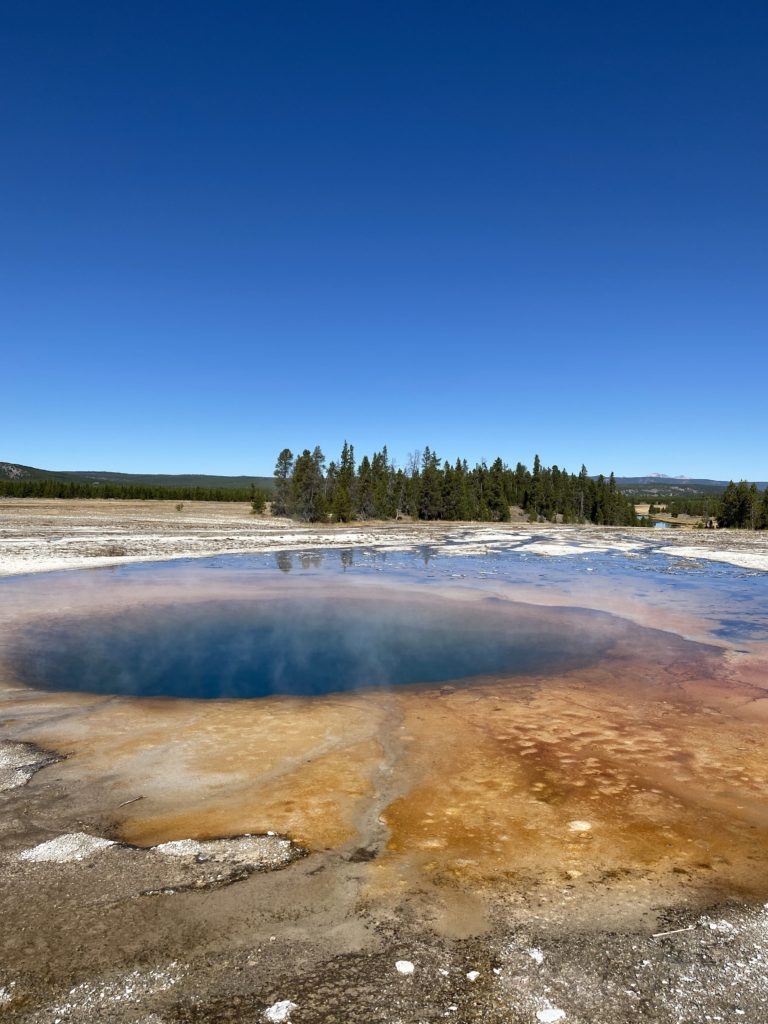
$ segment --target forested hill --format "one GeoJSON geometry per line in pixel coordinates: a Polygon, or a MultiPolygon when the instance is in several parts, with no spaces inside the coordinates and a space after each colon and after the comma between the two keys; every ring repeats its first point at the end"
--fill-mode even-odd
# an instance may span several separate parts
{"type": "Polygon", "coordinates": [[[544,467],[536,455],[531,471],[519,461],[513,470],[498,458],[489,466],[484,462],[470,468],[466,460],[443,461],[428,447],[411,459],[406,469],[394,467],[385,448],[356,462],[353,446],[345,442],[339,460],[328,463],[319,447],[296,456],[287,448],[277,457],[272,512],[312,522],[330,519],[343,522],[359,519],[394,519],[404,515],[425,520],[509,521],[511,505],[521,507],[531,521],[589,522],[607,525],[637,525],[633,503],[620,492],[613,477],[592,479],[583,465],[578,475],[553,467],[544,467]]]}
{"type": "Polygon", "coordinates": [[[19,497],[51,497],[163,499],[240,501],[252,500],[255,491],[270,491],[274,484],[273,477],[237,477],[185,474],[166,475],[156,474],[135,474],[100,471],[51,471],[0,461],[0,495],[19,497]]]}
{"type": "Polygon", "coordinates": [[[103,471],[60,471],[46,470],[10,463],[0,462],[0,479],[11,480],[27,480],[50,479],[65,481],[88,482],[97,484],[140,485],[163,487],[184,487],[249,489],[252,484],[261,489],[270,489],[273,485],[273,477],[241,476],[224,476],[200,474],[137,474],[103,471]]]}
{"type": "MultiPolygon", "coordinates": [[[[654,474],[642,477],[616,477],[616,484],[624,494],[634,497],[678,498],[697,497],[711,495],[721,495],[728,485],[728,481],[720,481],[709,479],[699,479],[683,477],[673,477],[662,474],[654,474]]],[[[767,482],[756,482],[755,486],[762,492],[768,487],[767,482]]]]}

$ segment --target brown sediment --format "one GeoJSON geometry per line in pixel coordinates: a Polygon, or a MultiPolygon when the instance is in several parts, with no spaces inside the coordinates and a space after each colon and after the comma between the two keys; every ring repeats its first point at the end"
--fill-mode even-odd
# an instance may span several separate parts
{"type": "Polygon", "coordinates": [[[386,819],[391,831],[389,850],[393,856],[416,857],[429,874],[487,882],[525,880],[557,884],[566,879],[634,872],[705,874],[708,885],[716,877],[723,886],[764,895],[768,890],[764,853],[768,822],[765,794],[764,741],[759,723],[735,723],[716,711],[649,699],[647,691],[621,703],[588,683],[571,679],[548,686],[523,705],[505,705],[497,688],[447,697],[440,727],[453,749],[436,749],[433,715],[423,708],[408,719],[414,745],[433,770],[423,773],[420,783],[387,809],[386,819]]]}

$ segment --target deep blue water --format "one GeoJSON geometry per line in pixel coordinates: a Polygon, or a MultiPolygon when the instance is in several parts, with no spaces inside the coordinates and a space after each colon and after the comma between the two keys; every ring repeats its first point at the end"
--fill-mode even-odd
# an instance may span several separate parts
{"type": "Polygon", "coordinates": [[[252,698],[276,694],[309,695],[376,687],[438,682],[496,673],[508,675],[548,674],[588,665],[602,656],[627,626],[610,616],[576,610],[538,609],[490,599],[469,604],[440,600],[435,603],[411,599],[325,598],[319,593],[314,596],[197,601],[125,609],[116,614],[56,618],[27,627],[13,641],[8,655],[18,677],[29,685],[44,689],[128,695],[198,698],[252,698]]]}

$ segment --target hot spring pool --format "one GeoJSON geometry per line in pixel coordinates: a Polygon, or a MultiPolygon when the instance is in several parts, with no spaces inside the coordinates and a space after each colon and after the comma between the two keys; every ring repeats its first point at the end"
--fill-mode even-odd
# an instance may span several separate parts
{"type": "Polygon", "coordinates": [[[512,676],[558,673],[587,665],[603,655],[621,624],[607,615],[575,609],[539,608],[488,598],[473,602],[458,602],[420,596],[347,595],[333,591],[306,596],[176,602],[76,615],[60,615],[26,625],[11,641],[6,657],[19,681],[36,689],[131,696],[209,699],[262,697],[276,694],[305,696],[360,689],[452,681],[493,674],[512,676]]]}

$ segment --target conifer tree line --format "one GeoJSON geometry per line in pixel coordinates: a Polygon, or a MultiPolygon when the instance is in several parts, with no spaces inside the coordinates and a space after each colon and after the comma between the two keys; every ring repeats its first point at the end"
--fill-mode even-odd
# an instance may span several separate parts
{"type": "Polygon", "coordinates": [[[80,481],[64,481],[53,479],[26,479],[0,482],[0,496],[20,498],[79,499],[162,500],[236,502],[265,500],[267,495],[253,486],[249,488],[214,488],[141,484],[95,483],[80,481]]]}
{"type": "Polygon", "coordinates": [[[743,480],[736,484],[731,480],[721,496],[717,512],[717,519],[719,527],[750,529],[768,529],[768,487],[761,495],[756,485],[743,480]]]}
{"type": "Polygon", "coordinates": [[[416,519],[501,522],[510,520],[510,506],[520,506],[531,521],[587,522],[605,525],[638,525],[633,503],[618,490],[614,477],[591,479],[584,465],[577,476],[555,466],[543,467],[537,454],[531,471],[519,461],[513,470],[498,457],[489,467],[484,461],[470,468],[466,460],[443,461],[428,447],[410,456],[406,468],[397,468],[389,457],[387,448],[356,461],[353,446],[345,441],[339,459],[328,463],[319,446],[295,456],[287,447],[280,452],[276,463],[272,510],[274,515],[286,515],[306,522],[395,519],[405,515],[416,519]]]}
{"type": "MultiPolygon", "coordinates": [[[[274,493],[255,487],[211,487],[41,479],[0,480],[0,497],[26,498],[152,500],[250,502],[255,512],[262,512],[270,499],[274,515],[288,515],[307,522],[393,519],[403,515],[426,520],[508,521],[511,506],[520,506],[532,521],[588,522],[606,525],[638,525],[632,500],[619,491],[613,475],[591,479],[583,465],[578,476],[556,467],[544,468],[536,455],[532,471],[518,461],[514,471],[497,458],[489,468],[484,461],[470,469],[466,460],[442,461],[428,448],[411,456],[405,469],[395,468],[386,449],[356,463],[353,446],[345,442],[339,460],[328,463],[319,447],[295,457],[288,448],[280,452],[274,474],[274,493]]],[[[702,524],[715,522],[721,528],[768,529],[768,488],[761,492],[755,483],[730,481],[723,493],[681,498],[653,496],[648,501],[664,505],[672,515],[687,514],[702,517],[702,524]]]]}

